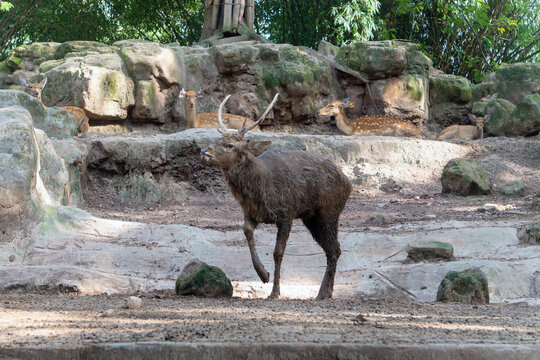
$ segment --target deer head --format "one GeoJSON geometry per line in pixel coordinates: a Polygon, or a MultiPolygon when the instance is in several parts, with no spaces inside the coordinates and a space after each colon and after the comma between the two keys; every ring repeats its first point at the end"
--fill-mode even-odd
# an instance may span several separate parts
{"type": "Polygon", "coordinates": [[[32,96],[40,100],[41,100],[42,92],[47,82],[47,77],[46,77],[39,83],[30,83],[26,81],[23,77],[19,77],[20,83],[23,86],[27,89],[32,96]]]}
{"type": "Polygon", "coordinates": [[[318,115],[329,116],[334,116],[338,114],[342,110],[340,109],[352,108],[354,107],[354,103],[350,101],[350,98],[345,98],[347,99],[333,101],[319,111],[318,115]]]}
{"type": "Polygon", "coordinates": [[[264,152],[270,145],[271,141],[258,141],[244,140],[243,138],[246,133],[256,127],[259,123],[263,121],[274,105],[278,98],[279,94],[276,94],[272,102],[262,116],[250,126],[245,127],[245,122],[241,129],[237,131],[227,128],[223,122],[222,113],[223,107],[230,97],[229,94],[219,106],[218,115],[218,120],[221,127],[217,129],[223,136],[215,143],[211,145],[206,149],[201,149],[201,159],[204,163],[217,166],[223,169],[228,169],[241,159],[242,157],[251,155],[256,157],[264,152]]]}
{"type": "Polygon", "coordinates": [[[197,100],[198,98],[202,98],[203,96],[203,92],[201,88],[198,92],[191,91],[191,90],[186,92],[183,88],[182,88],[179,94],[179,98],[185,98],[186,106],[190,108],[196,108],[197,100]]]}

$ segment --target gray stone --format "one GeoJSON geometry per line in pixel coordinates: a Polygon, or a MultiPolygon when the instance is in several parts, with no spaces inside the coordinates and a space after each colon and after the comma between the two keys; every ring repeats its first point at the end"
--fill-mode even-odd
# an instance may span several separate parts
{"type": "Polygon", "coordinates": [[[511,136],[526,136],[535,135],[540,132],[540,93],[526,96],[516,107],[506,125],[506,133],[511,136]]]}
{"type": "Polygon", "coordinates": [[[435,261],[443,260],[448,261],[453,260],[454,249],[452,245],[448,243],[435,241],[429,241],[427,242],[423,242],[412,245],[409,245],[406,249],[408,255],[406,260],[410,262],[435,261]]]}
{"type": "Polygon", "coordinates": [[[462,196],[477,195],[482,195],[489,194],[491,190],[490,182],[487,174],[481,166],[468,159],[453,159],[444,167],[441,179],[443,193],[448,193],[457,194],[462,196]]]}
{"type": "Polygon", "coordinates": [[[176,295],[192,295],[204,297],[231,297],[233,292],[233,288],[230,281],[222,270],[214,266],[210,266],[205,263],[198,260],[192,260],[183,269],[176,282],[176,295]]]}
{"type": "Polygon", "coordinates": [[[513,197],[521,195],[524,191],[524,185],[521,181],[517,180],[518,181],[514,181],[504,184],[499,190],[500,193],[506,196],[513,197]]]}
{"type": "Polygon", "coordinates": [[[485,114],[490,114],[490,119],[484,123],[484,131],[486,135],[498,136],[502,136],[506,135],[508,125],[511,120],[511,117],[516,107],[514,104],[507,100],[503,99],[496,99],[487,103],[485,110],[485,114]]]}
{"type": "Polygon", "coordinates": [[[452,271],[448,272],[442,281],[438,289],[437,296],[437,301],[443,301],[458,302],[470,304],[489,304],[489,290],[487,277],[479,268],[471,268],[460,272],[452,271]]]}
{"type": "Polygon", "coordinates": [[[540,245],[540,224],[531,224],[523,227],[519,230],[518,235],[519,238],[521,242],[530,245],[540,245]]]}

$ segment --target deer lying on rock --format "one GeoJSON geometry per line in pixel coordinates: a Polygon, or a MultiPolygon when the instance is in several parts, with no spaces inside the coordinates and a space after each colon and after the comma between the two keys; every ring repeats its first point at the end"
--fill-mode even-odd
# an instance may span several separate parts
{"type": "Polygon", "coordinates": [[[336,125],[341,132],[347,135],[378,136],[400,136],[422,138],[422,134],[416,126],[412,123],[395,117],[381,116],[365,116],[356,120],[350,120],[345,113],[345,109],[353,107],[353,103],[348,99],[341,101],[339,100],[333,101],[319,111],[319,115],[334,116],[336,120],[336,125]]]}
{"type": "Polygon", "coordinates": [[[338,240],[338,219],[345,206],[352,189],[351,182],[333,162],[310,153],[302,151],[265,151],[270,145],[271,141],[259,141],[245,140],[243,136],[263,120],[278,98],[277,93],[273,102],[258,121],[237,131],[227,129],[222,118],[222,109],[229,96],[221,103],[218,113],[219,130],[222,136],[216,143],[201,151],[201,158],[204,163],[220,167],[230,190],[241,206],[244,214],[244,230],[254,267],[261,280],[266,284],[269,280],[269,274],[259,260],[255,246],[254,231],[259,223],[276,224],[278,231],[273,255],[275,264],[273,288],[269,298],[276,299],[280,294],[280,269],[286,245],[292,225],[293,219],[300,218],[311,233],[315,240],[325,252],[327,261],[326,271],[316,299],[326,299],[332,297],[337,262],[341,252],[338,240]]]}
{"type": "Polygon", "coordinates": [[[459,125],[455,124],[443,129],[437,138],[437,140],[442,141],[457,141],[466,140],[483,139],[483,129],[484,123],[488,121],[490,117],[489,114],[484,117],[477,117],[473,115],[469,115],[470,120],[475,121],[476,126],[470,125],[459,125]]]}
{"type": "MultiPolygon", "coordinates": [[[[77,126],[79,133],[87,133],[89,129],[89,119],[86,114],[84,110],[78,107],[70,106],[58,106],[61,108],[66,110],[69,114],[75,118],[77,126]]],[[[28,89],[31,95],[39,100],[42,104],[45,109],[49,108],[42,102],[42,92],[47,82],[47,76],[39,83],[28,83],[24,78],[20,77],[20,82],[24,87],[28,89]]]]}
{"type": "MultiPolygon", "coordinates": [[[[186,118],[189,128],[216,128],[220,126],[218,122],[217,113],[207,113],[197,114],[197,100],[203,96],[202,89],[197,92],[193,91],[186,91],[183,89],[180,91],[179,98],[185,98],[185,104],[186,118]]],[[[240,129],[245,121],[248,126],[252,126],[253,121],[247,117],[225,113],[223,115],[223,123],[230,129],[240,129]]],[[[261,131],[257,125],[253,130],[256,131],[261,131]]]]}

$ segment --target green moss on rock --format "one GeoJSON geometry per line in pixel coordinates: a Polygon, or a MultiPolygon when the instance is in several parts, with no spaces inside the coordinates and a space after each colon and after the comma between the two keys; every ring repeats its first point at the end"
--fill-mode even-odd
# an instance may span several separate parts
{"type": "Polygon", "coordinates": [[[507,183],[500,188],[499,191],[501,194],[506,196],[513,197],[518,196],[524,192],[524,184],[520,181],[513,181],[508,183],[507,183]]]}
{"type": "Polygon", "coordinates": [[[508,135],[517,136],[526,136],[535,135],[540,132],[540,94],[533,94],[525,97],[516,107],[511,115],[509,120],[506,124],[505,130],[508,135]]]}
{"type": "Polygon", "coordinates": [[[453,159],[444,167],[441,179],[443,193],[450,193],[463,196],[476,195],[485,195],[490,193],[491,187],[488,175],[481,166],[468,159],[453,159]]]}
{"type": "Polygon", "coordinates": [[[435,241],[429,241],[427,242],[423,242],[409,246],[406,250],[408,255],[407,261],[411,262],[432,261],[444,260],[448,261],[453,259],[454,250],[452,245],[448,243],[435,241]]]}
{"type": "Polygon", "coordinates": [[[193,261],[188,264],[177,279],[175,289],[177,295],[192,295],[204,297],[231,297],[233,292],[232,284],[223,271],[217,267],[208,265],[205,263],[198,261],[193,261]]]}
{"type": "Polygon", "coordinates": [[[487,278],[481,270],[474,268],[476,269],[468,269],[460,272],[452,271],[448,272],[442,281],[438,289],[437,296],[437,301],[443,301],[458,302],[470,304],[489,304],[489,291],[487,278]]]}
{"type": "Polygon", "coordinates": [[[509,101],[504,99],[495,99],[487,104],[485,109],[485,113],[490,115],[490,120],[484,123],[484,130],[487,135],[498,136],[502,136],[506,135],[506,130],[511,119],[512,114],[515,110],[516,106],[509,101]]]}

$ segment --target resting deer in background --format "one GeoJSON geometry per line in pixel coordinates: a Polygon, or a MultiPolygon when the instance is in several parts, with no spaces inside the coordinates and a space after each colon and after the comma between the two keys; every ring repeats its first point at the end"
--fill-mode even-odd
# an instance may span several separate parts
{"type": "Polygon", "coordinates": [[[244,214],[244,223],[243,228],[255,270],[264,283],[269,282],[269,274],[259,260],[255,246],[254,231],[259,223],[276,224],[278,231],[273,255],[275,264],[273,288],[269,298],[276,299],[280,294],[280,272],[282,260],[294,218],[301,218],[315,240],[325,252],[327,261],[326,271],[316,299],[326,299],[332,297],[337,262],[341,252],[338,240],[338,222],[352,189],[351,182],[332,161],[304,151],[265,151],[270,145],[271,141],[258,141],[244,140],[244,135],[263,120],[278,98],[277,93],[270,106],[259,120],[246,128],[244,126],[238,131],[227,129],[222,118],[222,108],[230,96],[226,97],[219,107],[218,120],[222,136],[216,143],[201,151],[201,158],[204,163],[220,167],[230,190],[241,206],[244,214]]]}
{"type": "Polygon", "coordinates": [[[319,115],[334,116],[336,120],[336,125],[341,132],[347,135],[378,136],[400,136],[422,138],[422,134],[416,126],[412,123],[398,118],[385,116],[367,116],[354,120],[348,119],[344,109],[354,107],[353,103],[348,99],[341,101],[339,100],[333,101],[319,111],[319,115]]]}
{"type": "Polygon", "coordinates": [[[475,122],[477,126],[469,125],[459,125],[455,124],[443,129],[437,138],[437,140],[442,141],[455,141],[466,140],[483,139],[483,129],[484,123],[488,121],[490,117],[489,114],[484,117],[477,117],[473,115],[469,115],[470,120],[475,122]]]}
{"type": "MultiPolygon", "coordinates": [[[[183,89],[180,91],[179,98],[185,98],[185,104],[186,118],[189,128],[218,128],[219,126],[217,115],[216,113],[207,113],[197,114],[197,99],[203,97],[202,89],[197,92],[193,91],[186,91],[183,89]]],[[[245,121],[248,126],[252,126],[253,121],[247,117],[225,113],[223,115],[223,121],[227,128],[232,129],[240,129],[245,121]]],[[[259,127],[255,126],[254,131],[260,131],[259,127]]]]}
{"type": "MultiPolygon", "coordinates": [[[[84,110],[80,108],[71,106],[58,106],[61,108],[66,110],[69,114],[75,118],[77,125],[78,131],[83,134],[88,132],[89,126],[89,120],[84,110]]],[[[42,102],[42,92],[47,82],[47,76],[39,83],[28,83],[24,78],[20,77],[20,82],[24,87],[28,89],[31,95],[39,100],[42,104],[45,109],[49,108],[42,102]]]]}

